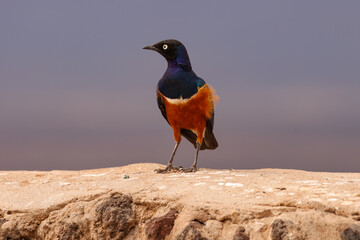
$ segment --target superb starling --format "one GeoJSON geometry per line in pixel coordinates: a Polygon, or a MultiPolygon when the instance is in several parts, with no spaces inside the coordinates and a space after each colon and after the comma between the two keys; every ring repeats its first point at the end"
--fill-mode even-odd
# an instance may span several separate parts
{"type": "Polygon", "coordinates": [[[172,165],[176,151],[181,141],[181,135],[191,142],[196,149],[195,160],[192,166],[186,169],[179,169],[187,172],[193,172],[197,170],[197,163],[199,150],[210,149],[215,149],[218,145],[217,141],[213,133],[214,119],[214,105],[215,91],[202,79],[196,75],[192,69],[189,57],[185,47],[181,42],[171,39],[158,42],[151,46],[147,46],[142,49],[153,50],[161,54],[168,61],[168,66],[163,76],[158,83],[157,88],[157,100],[158,106],[163,116],[172,127],[176,144],[166,168],[164,169],[155,169],[159,173],[170,171],[177,168],[172,165]]]}

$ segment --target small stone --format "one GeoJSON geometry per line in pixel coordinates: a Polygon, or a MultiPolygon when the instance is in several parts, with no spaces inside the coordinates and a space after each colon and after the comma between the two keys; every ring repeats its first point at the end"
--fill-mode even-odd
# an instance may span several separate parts
{"type": "Polygon", "coordinates": [[[129,179],[130,177],[130,176],[125,174],[123,177],[123,179],[129,179]]]}

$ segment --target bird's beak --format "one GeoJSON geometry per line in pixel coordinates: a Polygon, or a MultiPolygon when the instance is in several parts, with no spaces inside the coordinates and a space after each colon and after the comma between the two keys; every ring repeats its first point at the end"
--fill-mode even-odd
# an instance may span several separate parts
{"type": "Polygon", "coordinates": [[[158,49],[154,46],[153,45],[151,46],[147,46],[143,47],[143,49],[157,51],[158,53],[158,49]]]}

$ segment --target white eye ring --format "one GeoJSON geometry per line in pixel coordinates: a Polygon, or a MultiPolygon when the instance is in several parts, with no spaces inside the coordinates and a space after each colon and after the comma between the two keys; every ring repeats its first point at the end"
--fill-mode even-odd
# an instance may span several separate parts
{"type": "Polygon", "coordinates": [[[168,45],[166,44],[164,44],[163,47],[164,50],[168,49],[168,45]]]}

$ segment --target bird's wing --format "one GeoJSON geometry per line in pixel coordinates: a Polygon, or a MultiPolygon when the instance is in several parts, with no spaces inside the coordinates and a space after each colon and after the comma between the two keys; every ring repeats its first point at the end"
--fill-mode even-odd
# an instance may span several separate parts
{"type": "MultiPolygon", "coordinates": [[[[213,132],[214,124],[214,108],[213,108],[210,116],[207,120],[206,122],[206,126],[204,140],[205,144],[207,149],[215,149],[218,147],[218,143],[215,137],[213,132]]],[[[215,102],[218,98],[218,97],[213,89],[209,86],[208,86],[211,92],[211,95],[210,100],[213,107],[214,107],[214,100],[215,102]]]]}
{"type": "Polygon", "coordinates": [[[207,119],[206,124],[206,128],[211,131],[213,131],[214,121],[214,110],[211,115],[211,118],[207,119]]]}
{"type": "Polygon", "coordinates": [[[164,100],[162,95],[157,88],[157,103],[160,110],[163,116],[169,124],[169,122],[167,118],[165,105],[164,100]]]}
{"type": "Polygon", "coordinates": [[[213,132],[214,120],[214,113],[213,113],[210,119],[207,119],[206,124],[205,134],[204,138],[204,142],[206,146],[206,149],[215,149],[218,147],[218,143],[215,137],[213,132]]]}

